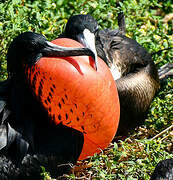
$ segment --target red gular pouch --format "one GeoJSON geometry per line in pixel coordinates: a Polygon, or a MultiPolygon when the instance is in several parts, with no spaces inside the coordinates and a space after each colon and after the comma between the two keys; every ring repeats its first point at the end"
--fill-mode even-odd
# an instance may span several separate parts
{"type": "MultiPolygon", "coordinates": [[[[115,82],[106,64],[98,57],[97,71],[93,60],[90,56],[72,56],[70,57],[45,57],[40,59],[34,66],[26,68],[26,73],[29,84],[34,95],[47,112],[52,122],[57,125],[62,124],[83,133],[84,139],[84,144],[79,159],[80,160],[86,159],[88,157],[100,152],[107,147],[114,137],[118,127],[120,112],[120,108],[118,94],[115,82]]],[[[60,38],[51,42],[55,44],[64,47],[83,47],[81,44],[73,40],[65,38],[60,38]]]]}

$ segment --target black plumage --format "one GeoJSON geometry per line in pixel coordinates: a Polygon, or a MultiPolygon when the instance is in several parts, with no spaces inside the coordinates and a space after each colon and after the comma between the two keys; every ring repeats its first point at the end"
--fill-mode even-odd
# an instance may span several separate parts
{"type": "MultiPolygon", "coordinates": [[[[15,38],[10,45],[7,55],[7,59],[8,79],[3,82],[0,82],[0,179],[40,179],[41,166],[43,166],[50,172],[52,177],[56,177],[66,172],[70,169],[70,163],[74,164],[77,160],[82,150],[83,142],[83,134],[80,132],[71,128],[61,125],[63,124],[56,125],[52,123],[47,111],[44,110],[41,104],[32,92],[32,87],[29,86],[25,69],[26,66],[33,66],[42,57],[48,57],[88,55],[91,55],[94,59],[95,57],[92,51],[87,48],[66,48],[55,45],[47,41],[45,37],[39,34],[30,32],[25,32],[15,38]],[[58,168],[58,164],[67,164],[62,166],[58,168]]],[[[40,94],[41,92],[41,84],[40,86],[40,94]]]]}
{"type": "MultiPolygon", "coordinates": [[[[32,66],[38,61],[40,57],[52,56],[91,55],[96,60],[95,53],[95,49],[89,46],[90,50],[85,48],[83,49],[74,49],[55,47],[48,43],[48,41],[42,36],[35,33],[27,32],[17,37],[12,43],[9,48],[7,58],[9,78],[5,81],[0,83],[0,136],[1,140],[0,147],[0,179],[40,179],[41,166],[43,166],[50,172],[52,177],[55,177],[69,170],[70,168],[70,163],[75,163],[81,151],[83,143],[83,134],[70,128],[66,127],[61,124],[57,126],[50,124],[50,119],[46,111],[44,111],[39,102],[35,98],[28,86],[23,67],[26,65],[32,66]],[[57,164],[63,164],[66,164],[57,168],[57,164]]],[[[123,61],[122,65],[121,70],[125,69],[121,75],[122,77],[116,80],[121,101],[121,94],[123,99],[126,99],[124,107],[128,109],[130,113],[134,111],[138,115],[134,118],[140,118],[139,113],[144,114],[140,112],[141,108],[130,106],[129,101],[132,100],[127,98],[131,96],[125,92],[132,94],[133,91],[129,91],[129,81],[133,82],[134,76],[141,77],[140,82],[140,87],[136,89],[142,94],[140,90],[143,86],[142,82],[144,73],[151,83],[149,83],[152,92],[157,90],[153,88],[153,81],[158,83],[158,77],[157,72],[149,54],[139,45],[134,41],[124,36],[125,27],[123,24],[123,20],[121,17],[120,29],[115,31],[109,30],[100,31],[96,22],[92,17],[87,15],[85,21],[81,20],[80,23],[82,26],[84,22],[86,22],[84,26],[76,32],[75,27],[73,30],[74,23],[71,24],[69,19],[69,32],[66,31],[61,37],[68,37],[79,41],[80,35],[77,39],[77,35],[83,32],[83,28],[87,28],[95,35],[97,52],[103,59],[110,68],[113,60],[107,56],[107,52],[110,47],[118,51],[119,54],[123,61]],[[122,52],[126,51],[137,57],[137,59],[132,59],[132,63],[124,61],[130,57],[118,50],[124,49],[122,52]],[[102,34],[105,34],[115,40],[107,44],[102,34]],[[144,56],[149,58],[149,60],[144,60],[140,58],[144,56]],[[124,89],[125,94],[121,92],[124,89]],[[152,80],[154,76],[156,79],[152,80]],[[108,46],[107,50],[104,49],[108,46]],[[90,20],[88,22],[88,16],[90,20]],[[136,50],[136,46],[139,48],[136,50]]],[[[140,98],[134,99],[133,106],[137,100],[140,104],[140,98]]],[[[152,100],[153,93],[149,98],[149,102],[152,100]]],[[[148,103],[144,109],[144,110],[148,108],[148,103]]],[[[132,124],[129,118],[128,116],[128,122],[132,124]]],[[[82,14],[79,19],[84,17],[82,14]]],[[[78,29],[78,20],[76,26],[78,29]]],[[[121,102],[121,110],[123,106],[121,102]]],[[[138,85],[139,81],[136,82],[138,85]]]]}

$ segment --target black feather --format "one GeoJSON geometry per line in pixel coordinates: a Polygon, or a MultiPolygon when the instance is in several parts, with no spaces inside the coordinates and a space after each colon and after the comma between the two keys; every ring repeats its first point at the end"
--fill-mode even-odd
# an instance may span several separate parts
{"type": "MultiPolygon", "coordinates": [[[[46,45],[44,36],[30,32],[26,32],[15,38],[9,48],[7,56],[7,61],[9,77],[6,81],[0,83],[0,141],[1,139],[0,148],[0,179],[40,179],[41,166],[45,166],[46,171],[50,171],[51,175],[54,177],[61,175],[70,169],[69,165],[58,168],[57,165],[62,164],[76,163],[77,160],[82,150],[84,137],[82,133],[71,128],[68,128],[62,125],[56,125],[51,123],[52,121],[48,114],[48,112],[44,110],[40,102],[36,98],[28,84],[27,76],[25,74],[24,65],[33,65],[38,58],[40,58],[40,53],[43,48],[45,50],[46,45]]],[[[49,49],[48,54],[52,54],[49,49]]],[[[41,56],[46,55],[43,52],[41,56]]]]}

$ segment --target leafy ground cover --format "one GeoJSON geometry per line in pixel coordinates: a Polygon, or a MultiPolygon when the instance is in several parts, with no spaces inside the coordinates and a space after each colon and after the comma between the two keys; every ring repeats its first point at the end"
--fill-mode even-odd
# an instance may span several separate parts
{"type": "MultiPolygon", "coordinates": [[[[114,142],[105,150],[101,154],[80,162],[74,167],[69,175],[63,175],[68,179],[126,179],[130,180],[141,179],[148,179],[159,161],[168,158],[173,157],[173,133],[172,129],[173,119],[173,81],[170,77],[164,83],[154,99],[149,110],[148,116],[144,124],[132,133],[126,138],[120,137],[116,137],[114,142]],[[160,134],[165,128],[170,128],[169,130],[160,134]]],[[[92,0],[77,0],[73,1],[63,0],[0,0],[0,56],[0,80],[7,79],[6,62],[6,55],[8,47],[13,38],[20,33],[28,30],[40,33],[46,36],[48,40],[53,40],[62,32],[69,17],[72,15],[83,13],[90,13],[98,22],[101,28],[117,28],[117,14],[121,8],[116,6],[115,0],[102,0],[98,1],[92,0]]],[[[150,52],[152,53],[164,48],[173,47],[173,20],[172,16],[173,10],[173,5],[170,0],[164,0],[160,2],[159,0],[125,0],[120,5],[126,16],[127,36],[136,40],[150,52]]],[[[158,68],[163,65],[169,62],[173,62],[173,50],[163,52],[158,55],[153,55],[153,58],[158,68]]],[[[43,168],[43,179],[51,179],[48,172],[43,168]]]]}

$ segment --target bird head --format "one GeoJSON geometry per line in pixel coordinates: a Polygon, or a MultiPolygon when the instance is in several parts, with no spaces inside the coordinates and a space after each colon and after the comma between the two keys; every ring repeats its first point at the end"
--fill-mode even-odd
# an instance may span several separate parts
{"type": "Polygon", "coordinates": [[[69,19],[66,25],[65,32],[65,36],[68,38],[70,38],[79,42],[85,46],[83,47],[86,47],[90,49],[95,55],[95,65],[97,69],[97,54],[95,44],[95,34],[98,30],[98,25],[97,21],[90,15],[88,14],[86,15],[75,15],[69,18],[69,19]]]}
{"type": "Polygon", "coordinates": [[[14,39],[9,47],[7,55],[7,66],[9,74],[10,75],[14,74],[19,73],[22,68],[23,65],[33,66],[41,57],[58,57],[77,56],[86,55],[91,56],[95,59],[95,54],[88,48],[72,48],[62,47],[54,44],[46,40],[46,39],[43,35],[31,32],[24,32],[18,36],[14,39]]]}

